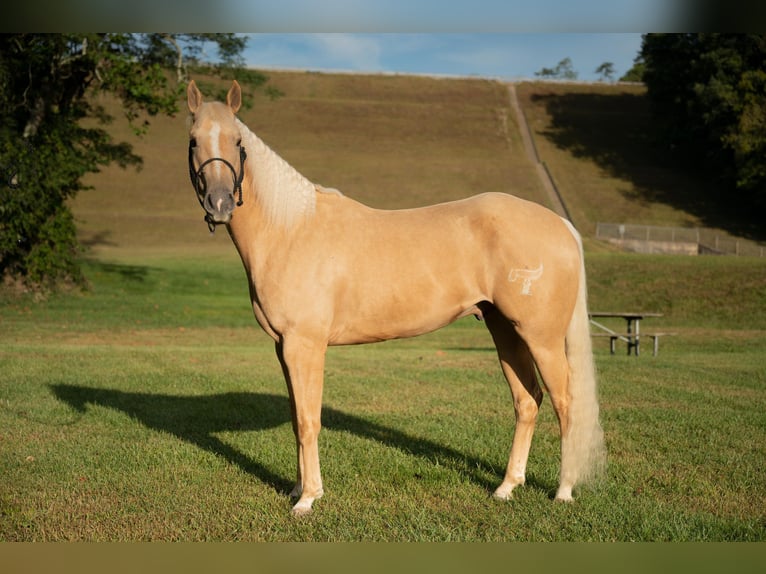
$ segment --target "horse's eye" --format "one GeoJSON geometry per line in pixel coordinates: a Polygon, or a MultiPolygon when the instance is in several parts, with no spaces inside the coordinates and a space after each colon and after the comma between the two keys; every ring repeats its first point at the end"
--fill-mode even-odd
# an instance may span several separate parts
{"type": "Polygon", "coordinates": [[[192,138],[190,141],[190,147],[196,147],[197,145],[196,138],[192,138]]]}

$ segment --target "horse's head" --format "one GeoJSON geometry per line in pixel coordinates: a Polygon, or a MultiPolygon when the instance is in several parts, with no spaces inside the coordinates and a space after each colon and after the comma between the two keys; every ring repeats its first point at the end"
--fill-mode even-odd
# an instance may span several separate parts
{"type": "Polygon", "coordinates": [[[215,225],[229,223],[235,206],[242,203],[242,181],[244,174],[245,151],[241,144],[241,134],[235,115],[241,104],[241,88],[235,80],[228,93],[226,104],[218,102],[203,103],[202,95],[192,79],[187,88],[187,99],[193,122],[190,129],[189,162],[190,177],[200,202],[206,213],[205,220],[212,231],[215,225]],[[238,195],[236,203],[234,195],[238,195]]]}

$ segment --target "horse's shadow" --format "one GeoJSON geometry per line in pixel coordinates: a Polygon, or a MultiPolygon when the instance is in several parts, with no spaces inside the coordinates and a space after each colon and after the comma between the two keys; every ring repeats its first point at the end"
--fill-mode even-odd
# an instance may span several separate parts
{"type": "MultiPolygon", "coordinates": [[[[150,429],[168,433],[184,441],[222,457],[281,493],[288,493],[293,486],[290,478],[276,473],[260,462],[219,439],[214,434],[226,431],[260,431],[270,429],[290,422],[289,404],[286,396],[263,393],[234,392],[199,396],[184,396],[135,392],[62,384],[52,384],[51,389],[55,397],[81,413],[86,413],[88,405],[97,405],[123,412],[150,429]]],[[[412,436],[397,429],[325,406],[322,412],[323,427],[327,429],[347,432],[431,461],[438,460],[440,465],[467,475],[470,480],[489,491],[497,485],[497,472],[491,463],[420,437],[412,436]]],[[[292,441],[284,447],[292,449],[292,441]]]]}

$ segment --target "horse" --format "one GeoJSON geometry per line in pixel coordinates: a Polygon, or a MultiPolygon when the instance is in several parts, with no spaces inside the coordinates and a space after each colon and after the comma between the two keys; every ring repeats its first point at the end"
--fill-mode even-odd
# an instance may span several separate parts
{"type": "Polygon", "coordinates": [[[234,80],[224,102],[206,101],[193,80],[186,86],[189,113],[189,174],[211,232],[224,224],[245,268],[255,320],[273,340],[287,386],[297,450],[297,481],[291,495],[293,515],[306,515],[324,492],[318,451],[325,357],[328,346],[360,344],[421,335],[471,315],[486,322],[513,398],[515,425],[507,469],[493,496],[506,501],[516,487],[523,484],[534,427],[543,396],[536,369],[551,400],[559,424],[561,447],[559,483],[555,500],[572,501],[572,487],[598,475],[604,466],[605,454],[589,328],[585,270],[581,237],[570,223],[543,206],[503,193],[485,193],[464,199],[412,209],[378,210],[353,200],[337,190],[312,183],[265,144],[236,115],[243,99],[240,85],[234,80]]]}

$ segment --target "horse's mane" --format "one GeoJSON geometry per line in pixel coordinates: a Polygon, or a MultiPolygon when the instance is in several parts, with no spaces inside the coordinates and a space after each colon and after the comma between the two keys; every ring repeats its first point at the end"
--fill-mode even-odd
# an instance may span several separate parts
{"type": "Polygon", "coordinates": [[[317,191],[340,193],[333,190],[328,190],[311,182],[272,150],[243,123],[237,119],[243,146],[245,147],[248,157],[245,163],[245,169],[258,200],[269,223],[289,228],[302,219],[314,215],[317,191]]]}

